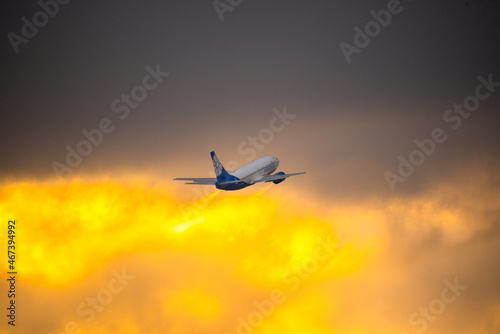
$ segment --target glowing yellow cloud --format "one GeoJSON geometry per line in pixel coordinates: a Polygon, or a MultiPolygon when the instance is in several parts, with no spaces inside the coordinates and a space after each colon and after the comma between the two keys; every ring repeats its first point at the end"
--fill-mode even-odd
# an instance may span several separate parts
{"type": "MultiPolygon", "coordinates": [[[[268,193],[269,186],[262,187],[255,192],[231,193],[216,191],[191,202],[182,201],[164,184],[146,186],[145,182],[95,180],[58,182],[18,182],[5,185],[0,191],[0,217],[17,219],[18,271],[22,273],[23,283],[33,291],[51,291],[64,301],[67,297],[68,309],[63,318],[54,319],[47,331],[60,332],[66,321],[75,320],[82,329],[94,333],[124,332],[141,334],[146,325],[150,333],[184,333],[209,328],[211,332],[237,333],[238,326],[264,303],[268,306],[274,292],[279,291],[285,301],[273,307],[273,312],[258,326],[252,326],[253,333],[367,333],[366,326],[342,323],[344,319],[360,320],[351,314],[343,316],[347,292],[337,289],[348,279],[358,282],[368,275],[372,284],[384,285],[386,280],[398,282],[390,273],[395,270],[383,255],[394,253],[387,247],[394,244],[391,230],[397,221],[401,227],[417,236],[438,227],[449,242],[463,241],[471,236],[472,231],[467,223],[468,211],[442,205],[436,199],[446,198],[439,194],[406,202],[394,200],[385,205],[375,202],[368,205],[346,205],[334,208],[321,208],[293,194],[268,193]],[[121,302],[112,305],[87,324],[75,310],[88,294],[94,295],[108,282],[109,276],[97,287],[86,287],[90,278],[118,262],[135,269],[137,278],[125,292],[113,297],[121,302]],[[77,292],[84,287],[88,292],[82,295],[77,292]],[[141,277],[142,272],[152,273],[141,277]]],[[[362,305],[365,295],[355,290],[349,295],[362,305]]],[[[358,316],[368,319],[374,318],[365,310],[358,316]]],[[[5,272],[6,261],[2,261],[0,269],[5,272]]],[[[40,307],[37,301],[32,301],[34,308],[40,307]]]]}

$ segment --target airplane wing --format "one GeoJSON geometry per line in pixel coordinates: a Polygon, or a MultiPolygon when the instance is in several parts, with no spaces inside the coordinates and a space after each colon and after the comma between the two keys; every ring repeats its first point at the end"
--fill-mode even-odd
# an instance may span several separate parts
{"type": "Polygon", "coordinates": [[[279,174],[279,173],[272,175],[263,174],[261,179],[254,181],[255,183],[260,182],[268,182],[285,179],[292,176],[298,175],[305,174],[305,172],[299,172],[301,173],[283,174],[279,174]]]}
{"type": "Polygon", "coordinates": [[[187,182],[184,184],[201,185],[215,185],[217,181],[217,179],[215,178],[176,178],[173,180],[189,181],[191,182],[187,182]]]}

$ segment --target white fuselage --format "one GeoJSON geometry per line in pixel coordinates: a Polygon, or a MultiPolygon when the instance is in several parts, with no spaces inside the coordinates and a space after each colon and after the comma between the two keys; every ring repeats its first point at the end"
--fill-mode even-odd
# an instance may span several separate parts
{"type": "Polygon", "coordinates": [[[243,166],[232,172],[228,171],[229,174],[236,177],[242,181],[246,183],[251,184],[255,183],[255,181],[260,179],[263,174],[270,174],[274,172],[277,168],[279,164],[279,160],[274,156],[263,156],[243,166]]]}

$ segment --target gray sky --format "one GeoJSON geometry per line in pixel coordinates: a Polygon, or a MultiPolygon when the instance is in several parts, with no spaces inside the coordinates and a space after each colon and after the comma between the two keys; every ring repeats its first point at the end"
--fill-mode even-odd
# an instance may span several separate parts
{"type": "MultiPolygon", "coordinates": [[[[80,131],[96,128],[102,118],[110,118],[116,127],[74,171],[73,175],[115,168],[135,170],[158,168],[170,177],[174,175],[168,165],[187,161],[207,164],[207,151],[216,150],[223,160],[242,160],[236,149],[239,143],[268,125],[273,108],[286,108],[298,117],[266,147],[261,154],[277,154],[291,168],[308,169],[314,179],[314,168],[328,167],[334,170],[342,161],[353,157],[372,162],[361,173],[377,174],[395,167],[398,155],[412,152],[414,139],[428,135],[432,129],[443,125],[442,117],[445,110],[474,92],[478,76],[492,74],[494,80],[500,80],[498,40],[500,5],[495,1],[441,2],[422,1],[400,2],[399,12],[348,64],[339,45],[344,42],[354,45],[355,27],[362,27],[374,19],[369,12],[388,9],[386,1],[334,2],[243,2],[232,11],[224,12],[222,22],[211,3],[192,4],[166,1],[124,1],[119,4],[75,1],[59,7],[59,12],[26,44],[20,44],[17,55],[7,37],[8,32],[21,34],[23,16],[30,17],[40,9],[37,3],[14,4],[5,9],[2,30],[6,37],[3,44],[1,152],[4,157],[0,165],[0,171],[4,177],[20,175],[44,178],[55,176],[50,163],[65,160],[67,145],[74,147],[84,138],[80,131]],[[123,121],[110,108],[110,103],[141,83],[146,73],[145,66],[157,66],[171,74],[123,121]]],[[[440,159],[455,166],[456,159],[475,159],[488,154],[494,161],[498,141],[498,111],[499,95],[495,93],[481,104],[480,108],[448,141],[443,152],[432,157],[433,163],[441,166],[440,159]]]]}

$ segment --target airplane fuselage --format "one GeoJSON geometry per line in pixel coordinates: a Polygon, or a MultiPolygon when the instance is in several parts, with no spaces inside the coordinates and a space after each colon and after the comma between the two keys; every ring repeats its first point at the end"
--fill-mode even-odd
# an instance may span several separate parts
{"type": "Polygon", "coordinates": [[[216,188],[224,190],[239,190],[254,184],[258,180],[261,178],[262,174],[266,174],[269,175],[275,171],[279,164],[279,160],[274,156],[263,156],[243,166],[232,172],[228,171],[229,176],[223,180],[216,182],[216,188]],[[230,183],[225,183],[228,181],[234,181],[230,183]],[[238,180],[241,182],[233,182],[238,180]]]}

